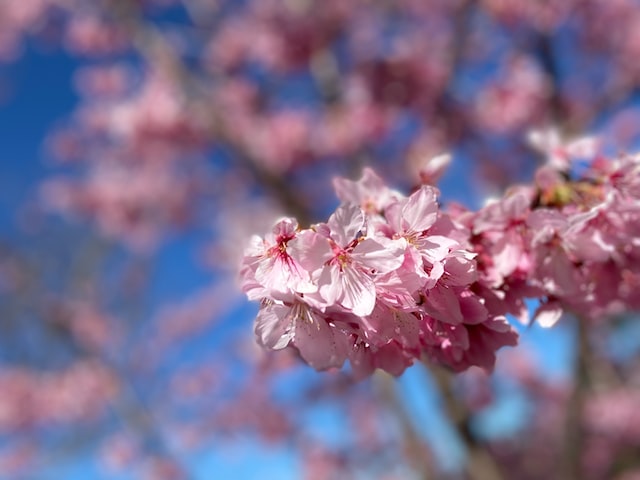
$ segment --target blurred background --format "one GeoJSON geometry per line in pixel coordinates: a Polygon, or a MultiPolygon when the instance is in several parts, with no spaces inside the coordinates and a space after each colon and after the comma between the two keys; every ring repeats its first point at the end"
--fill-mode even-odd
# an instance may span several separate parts
{"type": "Polygon", "coordinates": [[[397,380],[383,373],[357,383],[347,370],[316,373],[292,352],[267,353],[255,345],[252,325],[258,306],[247,302],[238,288],[237,266],[251,233],[264,234],[280,215],[293,215],[304,225],[325,220],[338,204],[330,181],[336,176],[358,179],[363,167],[371,165],[389,186],[406,192],[431,179],[427,161],[448,151],[453,161],[439,182],[442,203],[477,208],[515,183],[529,182],[544,158],[526,142],[531,129],[555,127],[563,139],[595,134],[610,155],[635,149],[640,135],[640,2],[629,0],[0,0],[0,479],[194,479],[635,479],[640,478],[640,328],[634,316],[624,315],[589,331],[588,388],[576,359],[586,352],[573,320],[567,317],[551,330],[520,326],[521,346],[501,350],[493,376],[473,368],[455,377],[432,365],[414,365],[397,380]]]}

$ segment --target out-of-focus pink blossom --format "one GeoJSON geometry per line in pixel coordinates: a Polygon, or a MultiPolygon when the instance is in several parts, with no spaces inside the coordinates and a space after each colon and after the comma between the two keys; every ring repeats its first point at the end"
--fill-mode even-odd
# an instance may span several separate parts
{"type": "Polygon", "coordinates": [[[92,67],[79,70],[76,74],[76,84],[79,91],[88,97],[100,96],[105,97],[115,97],[124,93],[131,83],[131,72],[121,65],[114,65],[106,67],[92,67]]]}
{"type": "Polygon", "coordinates": [[[101,456],[101,460],[111,471],[119,472],[131,466],[138,458],[141,452],[139,443],[133,435],[125,433],[118,433],[107,438],[103,444],[100,452],[101,456]]]}
{"type": "Polygon", "coordinates": [[[570,162],[572,158],[587,158],[589,159],[594,158],[598,150],[599,142],[595,137],[584,137],[565,143],[561,140],[559,131],[552,129],[546,130],[534,130],[529,133],[528,140],[531,145],[545,155],[549,166],[555,170],[560,171],[569,171],[570,167],[570,162]]]}
{"type": "Polygon", "coordinates": [[[442,154],[437,156],[425,159],[420,168],[419,171],[420,178],[423,184],[432,185],[436,185],[451,163],[451,155],[447,154],[442,154]]]}
{"type": "Polygon", "coordinates": [[[108,22],[96,15],[90,14],[85,14],[73,17],[70,22],[67,32],[66,41],[67,47],[74,52],[90,55],[102,55],[122,51],[129,46],[130,40],[126,32],[123,27],[113,22],[108,22]]]}
{"type": "Polygon", "coordinates": [[[150,165],[133,167],[113,164],[101,164],[94,169],[90,178],[85,183],[69,181],[65,179],[51,180],[42,189],[43,201],[46,207],[65,214],[93,217],[104,234],[108,237],[123,239],[134,248],[142,250],[150,248],[156,244],[159,234],[164,227],[183,222],[187,214],[191,188],[190,180],[159,165],[150,165]]]}
{"type": "Polygon", "coordinates": [[[549,94],[549,87],[548,80],[537,64],[527,57],[516,57],[509,61],[495,81],[480,92],[475,103],[474,115],[478,123],[485,129],[496,132],[517,131],[530,124],[541,116],[542,112],[540,108],[549,94]]]}
{"type": "Polygon", "coordinates": [[[111,346],[117,343],[121,333],[120,329],[121,325],[115,318],[103,312],[95,305],[87,301],[68,301],[56,306],[52,320],[57,325],[69,329],[76,342],[84,348],[90,351],[105,351],[111,346]]]}
{"type": "Polygon", "coordinates": [[[337,197],[343,202],[347,202],[358,205],[366,212],[370,214],[381,213],[391,204],[395,201],[405,197],[401,194],[388,188],[380,177],[371,168],[365,168],[361,179],[355,182],[344,178],[335,178],[333,182],[337,197]]]}
{"type": "Polygon", "coordinates": [[[104,414],[106,409],[119,390],[117,377],[103,365],[94,361],[85,360],[77,362],[61,372],[42,373],[19,368],[4,368],[0,373],[0,384],[3,394],[0,398],[0,430],[7,432],[23,428],[32,429],[49,425],[90,420],[95,417],[104,414]]]}

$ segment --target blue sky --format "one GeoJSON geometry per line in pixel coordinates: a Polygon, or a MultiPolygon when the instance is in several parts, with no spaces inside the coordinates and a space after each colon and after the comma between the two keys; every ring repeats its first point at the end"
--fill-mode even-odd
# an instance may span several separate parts
{"type": "Polygon", "coordinates": [[[75,95],[70,87],[72,83],[73,70],[76,65],[68,56],[56,51],[43,53],[38,49],[29,49],[27,54],[16,62],[0,66],[0,225],[5,232],[11,226],[10,222],[17,207],[33,197],[35,182],[48,172],[44,144],[45,136],[56,123],[64,119],[76,101],[75,95]]]}

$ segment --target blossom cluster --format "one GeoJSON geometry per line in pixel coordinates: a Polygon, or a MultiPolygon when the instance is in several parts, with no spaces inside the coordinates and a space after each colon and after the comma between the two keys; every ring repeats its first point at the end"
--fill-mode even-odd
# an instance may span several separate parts
{"type": "Polygon", "coordinates": [[[514,188],[501,199],[476,212],[459,213],[456,218],[471,230],[482,283],[491,287],[483,296],[502,302],[505,310],[524,322],[528,322],[528,310],[523,298],[535,298],[541,302],[534,318],[543,326],[552,326],[566,310],[586,321],[599,321],[622,312],[637,310],[640,306],[635,290],[640,283],[640,229],[640,160],[638,156],[625,155],[613,160],[605,158],[597,153],[597,144],[584,138],[565,147],[558,144],[547,150],[548,163],[538,170],[533,185],[514,188]],[[578,176],[575,171],[578,163],[571,160],[583,157],[593,159],[578,176]]]}
{"type": "Polygon", "coordinates": [[[369,168],[358,182],[336,178],[334,187],[342,203],[326,222],[301,230],[294,218],[281,219],[266,238],[254,237],[242,263],[243,289],[250,299],[262,302],[255,325],[259,343],[274,350],[294,346],[306,362],[318,369],[340,367],[347,358],[357,375],[365,375],[378,368],[398,375],[416,359],[432,359],[460,372],[473,365],[492,370],[497,348],[517,344],[517,334],[506,320],[508,314],[526,324],[530,321],[528,298],[539,302],[533,318],[542,326],[552,326],[567,310],[590,322],[640,307],[635,291],[640,282],[640,157],[626,155],[612,161],[597,154],[597,143],[586,138],[565,146],[552,135],[534,137],[549,161],[537,171],[534,184],[514,187],[499,199],[474,212],[456,206],[445,212],[438,207],[436,187],[424,185],[407,197],[391,189],[369,168]],[[575,158],[593,157],[591,163],[577,176],[575,158]]]}
{"type": "Polygon", "coordinates": [[[243,289],[250,300],[259,300],[261,304],[255,327],[259,343],[274,350],[294,346],[304,360],[316,369],[339,367],[348,359],[355,374],[364,377],[378,367],[398,376],[417,359],[433,359],[459,372],[474,364],[490,371],[495,361],[495,351],[503,345],[516,345],[517,336],[503,315],[493,311],[476,291],[479,278],[476,259],[468,240],[470,235],[467,229],[438,208],[436,187],[423,186],[408,197],[387,188],[372,170],[366,169],[362,179],[356,183],[342,178],[335,181],[336,192],[342,203],[326,222],[302,230],[293,218],[281,219],[266,238],[254,237],[244,258],[241,272],[243,289]]]}

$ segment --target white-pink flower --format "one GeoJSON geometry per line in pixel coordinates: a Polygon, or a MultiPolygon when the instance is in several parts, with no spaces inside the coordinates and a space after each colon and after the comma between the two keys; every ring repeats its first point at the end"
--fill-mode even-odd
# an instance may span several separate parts
{"type": "Polygon", "coordinates": [[[278,350],[294,344],[302,357],[307,363],[318,370],[322,370],[334,367],[339,367],[344,363],[350,348],[349,338],[329,323],[327,318],[319,311],[297,299],[290,302],[282,302],[264,301],[255,322],[255,332],[259,343],[267,348],[278,350]]]}
{"type": "Polygon", "coordinates": [[[363,210],[369,214],[380,213],[384,211],[386,207],[397,200],[404,198],[402,194],[387,187],[379,176],[371,168],[365,168],[361,179],[357,181],[353,181],[343,178],[334,178],[333,183],[337,197],[343,202],[359,205],[363,210]]]}
{"type": "Polygon", "coordinates": [[[382,237],[371,238],[366,236],[365,214],[359,206],[351,204],[344,204],[338,208],[325,224],[316,226],[316,231],[307,231],[300,234],[294,247],[301,264],[311,272],[317,285],[322,304],[325,308],[338,305],[358,316],[364,316],[371,313],[376,302],[376,290],[374,279],[377,275],[384,274],[400,267],[404,260],[404,249],[401,243],[382,237]]]}
{"type": "Polygon", "coordinates": [[[242,273],[244,285],[244,290],[250,300],[256,300],[264,297],[279,298],[292,292],[303,293],[310,293],[317,289],[315,285],[311,283],[309,274],[289,253],[288,243],[296,237],[298,225],[296,219],[284,218],[275,225],[270,235],[263,239],[257,236],[253,237],[244,259],[242,273]]]}

